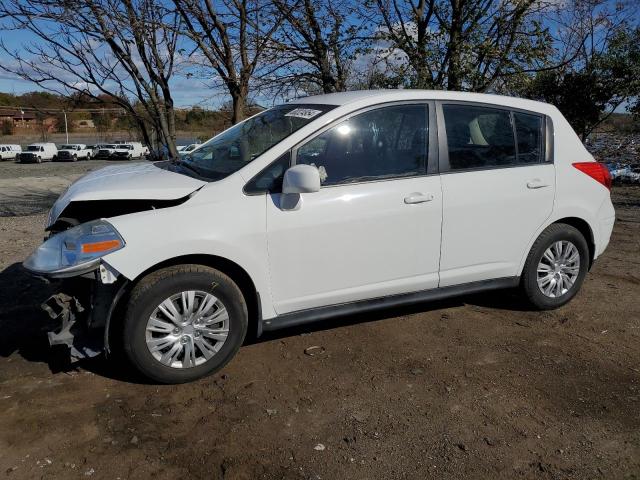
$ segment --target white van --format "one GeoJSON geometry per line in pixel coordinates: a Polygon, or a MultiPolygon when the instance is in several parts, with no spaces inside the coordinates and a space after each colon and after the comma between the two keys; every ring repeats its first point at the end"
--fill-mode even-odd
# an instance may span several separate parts
{"type": "Polygon", "coordinates": [[[43,161],[51,161],[57,156],[57,146],[53,143],[35,143],[28,146],[25,151],[22,152],[16,156],[16,161],[23,163],[40,163],[43,161]]]}
{"type": "Polygon", "coordinates": [[[0,145],[0,161],[6,160],[10,160],[15,159],[17,154],[21,153],[22,150],[20,145],[2,144],[4,145],[0,145]]]}
{"type": "Polygon", "coordinates": [[[134,158],[139,159],[143,157],[145,152],[143,145],[139,142],[125,142],[127,143],[117,144],[115,150],[112,154],[110,158],[115,159],[129,160],[134,158]]]}
{"type": "MultiPolygon", "coordinates": [[[[33,274],[54,278],[85,276],[91,330],[104,329],[104,348],[121,350],[136,369],[157,382],[179,384],[221,369],[239,350],[250,327],[253,334],[343,315],[502,288],[520,287],[527,308],[545,310],[561,307],[576,295],[592,265],[608,246],[616,215],[610,197],[611,178],[605,165],[595,161],[559,110],[551,105],[517,98],[471,93],[411,90],[383,90],[339,93],[299,99],[264,111],[216,136],[185,157],[173,161],[112,166],[91,172],[71,185],[54,204],[46,223],[50,237],[23,264],[33,274]]],[[[71,343],[68,328],[61,323],[59,333],[49,332],[50,343],[71,343]]]]}

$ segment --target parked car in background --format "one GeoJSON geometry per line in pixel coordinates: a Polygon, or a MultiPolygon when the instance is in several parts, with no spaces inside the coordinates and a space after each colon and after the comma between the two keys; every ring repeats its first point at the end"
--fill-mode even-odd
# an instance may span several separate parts
{"type": "Polygon", "coordinates": [[[126,142],[128,143],[118,144],[117,143],[115,151],[111,154],[111,159],[118,160],[124,160],[139,159],[144,156],[144,148],[140,142],[126,142]]]}
{"type": "Polygon", "coordinates": [[[84,144],[64,144],[58,149],[58,153],[55,159],[57,161],[66,161],[89,160],[93,154],[93,150],[84,144]]]}
{"type": "Polygon", "coordinates": [[[93,154],[95,159],[110,159],[115,152],[119,145],[115,144],[100,144],[98,146],[97,153],[93,154]]]}
{"type": "Polygon", "coordinates": [[[16,161],[23,163],[40,163],[44,161],[51,161],[57,156],[57,146],[53,143],[35,143],[30,145],[22,152],[16,156],[16,161]]]}
{"type": "Polygon", "coordinates": [[[4,144],[0,146],[0,161],[7,160],[15,160],[17,154],[22,152],[21,146],[13,144],[4,144]]]}
{"type": "MultiPolygon", "coordinates": [[[[45,223],[50,236],[23,264],[33,274],[48,277],[82,277],[87,285],[76,287],[94,332],[100,328],[106,351],[123,352],[135,368],[158,383],[188,382],[221,369],[237,352],[251,327],[253,334],[347,314],[496,289],[519,287],[530,308],[544,310],[562,307],[577,294],[591,266],[608,246],[616,215],[610,197],[611,178],[607,168],[593,159],[560,111],[552,105],[518,98],[446,91],[380,90],[339,93],[303,98],[263,111],[214,137],[184,158],[163,162],[106,167],[75,181],[54,204],[45,223]]],[[[49,334],[51,343],[77,344],[66,325],[49,334]]]]}
{"type": "Polygon", "coordinates": [[[179,155],[182,156],[186,155],[190,153],[201,145],[202,144],[197,143],[193,143],[179,148],[178,151],[179,155]]]}

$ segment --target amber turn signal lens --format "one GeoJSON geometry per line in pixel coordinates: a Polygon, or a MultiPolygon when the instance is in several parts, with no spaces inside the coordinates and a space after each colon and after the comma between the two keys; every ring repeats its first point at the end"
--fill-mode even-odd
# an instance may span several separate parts
{"type": "Polygon", "coordinates": [[[116,239],[110,240],[98,242],[88,243],[82,244],[81,249],[82,253],[97,253],[106,251],[111,250],[117,248],[121,246],[121,241],[116,239]]]}

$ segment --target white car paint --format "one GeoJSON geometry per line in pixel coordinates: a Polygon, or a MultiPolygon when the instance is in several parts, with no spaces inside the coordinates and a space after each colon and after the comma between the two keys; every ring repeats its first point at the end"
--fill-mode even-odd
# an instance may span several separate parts
{"type": "Polygon", "coordinates": [[[54,204],[50,212],[47,227],[51,226],[71,201],[106,200],[120,199],[129,200],[147,199],[168,200],[176,199],[189,195],[207,183],[186,176],[160,169],[149,163],[131,163],[133,164],[108,166],[85,175],[72,184],[58,199],[54,204]]]}
{"type": "Polygon", "coordinates": [[[538,229],[542,226],[552,213],[555,189],[555,170],[553,164],[539,164],[515,168],[494,169],[461,173],[452,173],[441,176],[444,201],[440,274],[440,287],[489,279],[515,276],[519,274],[522,254],[538,229]],[[531,189],[526,184],[536,181],[546,187],[531,189]]]}
{"type": "Polygon", "coordinates": [[[262,318],[269,319],[288,312],[339,303],[521,274],[526,255],[540,232],[557,220],[569,217],[585,220],[591,229],[596,257],[606,249],[615,217],[607,189],[572,166],[572,162],[594,161],[559,111],[551,105],[511,97],[442,91],[396,90],[339,93],[296,100],[292,103],[337,105],[223,180],[206,182],[160,169],[151,164],[108,168],[91,173],[70,187],[55,205],[49,218],[51,224],[70,202],[90,199],[177,198],[192,194],[187,201],[177,206],[108,218],[126,242],[126,247],[104,257],[102,261],[131,281],[163,261],[187,255],[207,255],[221,257],[234,262],[249,274],[260,296],[262,318]],[[546,115],[553,121],[553,164],[430,175],[322,188],[319,192],[301,194],[297,209],[279,209],[280,194],[249,196],[242,192],[247,182],[286,152],[306,141],[324,126],[361,109],[390,102],[460,101],[516,108],[546,115]],[[404,200],[416,194],[429,195],[431,200],[417,205],[404,200]],[[544,184],[542,188],[527,188],[529,182],[544,184]]]}
{"type": "Polygon", "coordinates": [[[270,277],[274,307],[278,314],[331,304],[348,302],[387,295],[430,289],[438,286],[438,268],[440,252],[440,227],[442,212],[442,196],[439,176],[426,176],[399,180],[395,182],[378,182],[373,189],[371,184],[342,185],[322,189],[314,194],[304,195],[303,204],[298,210],[288,210],[280,208],[282,194],[267,198],[267,227],[270,277]],[[433,198],[429,202],[407,205],[404,200],[414,192],[423,192],[433,198]]]}

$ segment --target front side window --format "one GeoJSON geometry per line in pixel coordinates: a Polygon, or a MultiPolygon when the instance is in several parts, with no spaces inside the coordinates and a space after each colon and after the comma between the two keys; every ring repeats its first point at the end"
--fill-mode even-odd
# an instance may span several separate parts
{"type": "Polygon", "coordinates": [[[297,150],[296,163],[315,165],[319,169],[323,187],[324,186],[426,174],[428,143],[428,105],[411,104],[378,108],[349,118],[311,140],[297,150]]]}
{"type": "Polygon", "coordinates": [[[212,181],[219,180],[237,171],[271,148],[285,139],[309,123],[315,120],[335,107],[331,105],[286,104],[265,111],[249,119],[230,128],[197,148],[172,164],[171,168],[179,172],[200,177],[212,181]]]}
{"type": "Polygon", "coordinates": [[[466,169],[494,167],[513,165],[517,162],[514,132],[511,123],[511,116],[508,110],[496,109],[488,107],[461,105],[443,105],[449,156],[449,163],[451,171],[466,169]]]}

